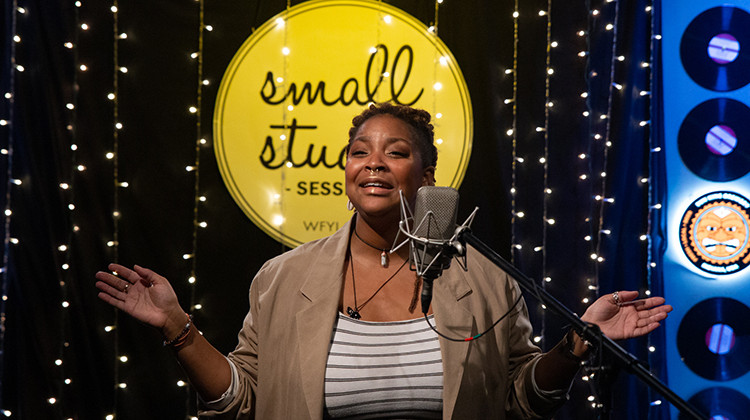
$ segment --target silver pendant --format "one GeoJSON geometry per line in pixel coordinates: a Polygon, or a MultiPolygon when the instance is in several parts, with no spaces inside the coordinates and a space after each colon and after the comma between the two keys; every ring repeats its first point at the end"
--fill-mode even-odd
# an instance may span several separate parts
{"type": "Polygon", "coordinates": [[[381,264],[383,267],[387,267],[388,263],[388,257],[386,252],[382,250],[381,255],[381,264]]]}

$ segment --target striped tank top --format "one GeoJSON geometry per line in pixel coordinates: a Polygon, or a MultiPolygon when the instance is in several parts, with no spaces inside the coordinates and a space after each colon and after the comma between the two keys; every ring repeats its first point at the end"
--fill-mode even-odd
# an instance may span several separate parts
{"type": "Polygon", "coordinates": [[[438,338],[422,318],[413,320],[390,322],[369,322],[353,319],[340,313],[334,328],[325,374],[325,419],[375,419],[379,418],[398,419],[440,419],[442,415],[442,361],[438,338]]]}

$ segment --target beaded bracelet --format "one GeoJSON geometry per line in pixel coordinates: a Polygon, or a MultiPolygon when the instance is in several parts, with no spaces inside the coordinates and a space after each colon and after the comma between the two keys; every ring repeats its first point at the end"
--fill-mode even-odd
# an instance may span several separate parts
{"type": "Polygon", "coordinates": [[[181,332],[177,336],[171,340],[165,340],[162,345],[165,347],[169,346],[174,347],[178,347],[185,343],[189,335],[190,330],[192,326],[192,316],[186,313],[188,320],[185,326],[181,332]]]}

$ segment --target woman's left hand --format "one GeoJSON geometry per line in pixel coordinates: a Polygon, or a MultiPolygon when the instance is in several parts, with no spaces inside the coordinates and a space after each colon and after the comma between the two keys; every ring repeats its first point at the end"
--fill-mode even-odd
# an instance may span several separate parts
{"type": "Polygon", "coordinates": [[[673,309],[671,305],[665,305],[664,297],[651,297],[644,299],[635,299],[639,296],[637,291],[619,291],[601,297],[589,306],[581,318],[584,322],[596,324],[606,336],[614,340],[619,340],[642,336],[649,333],[658,327],[661,321],[665,319],[668,313],[673,309]]]}

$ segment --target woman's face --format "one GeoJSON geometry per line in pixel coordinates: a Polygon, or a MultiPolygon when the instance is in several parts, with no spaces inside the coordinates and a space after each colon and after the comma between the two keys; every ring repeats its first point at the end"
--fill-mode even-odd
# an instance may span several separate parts
{"type": "Polygon", "coordinates": [[[361,125],[350,144],[345,170],[346,184],[346,192],[351,202],[359,212],[371,216],[400,215],[400,203],[399,190],[403,191],[404,197],[413,205],[417,190],[421,186],[434,184],[434,167],[423,168],[423,161],[409,125],[400,119],[387,114],[381,114],[370,118],[361,125]]]}

